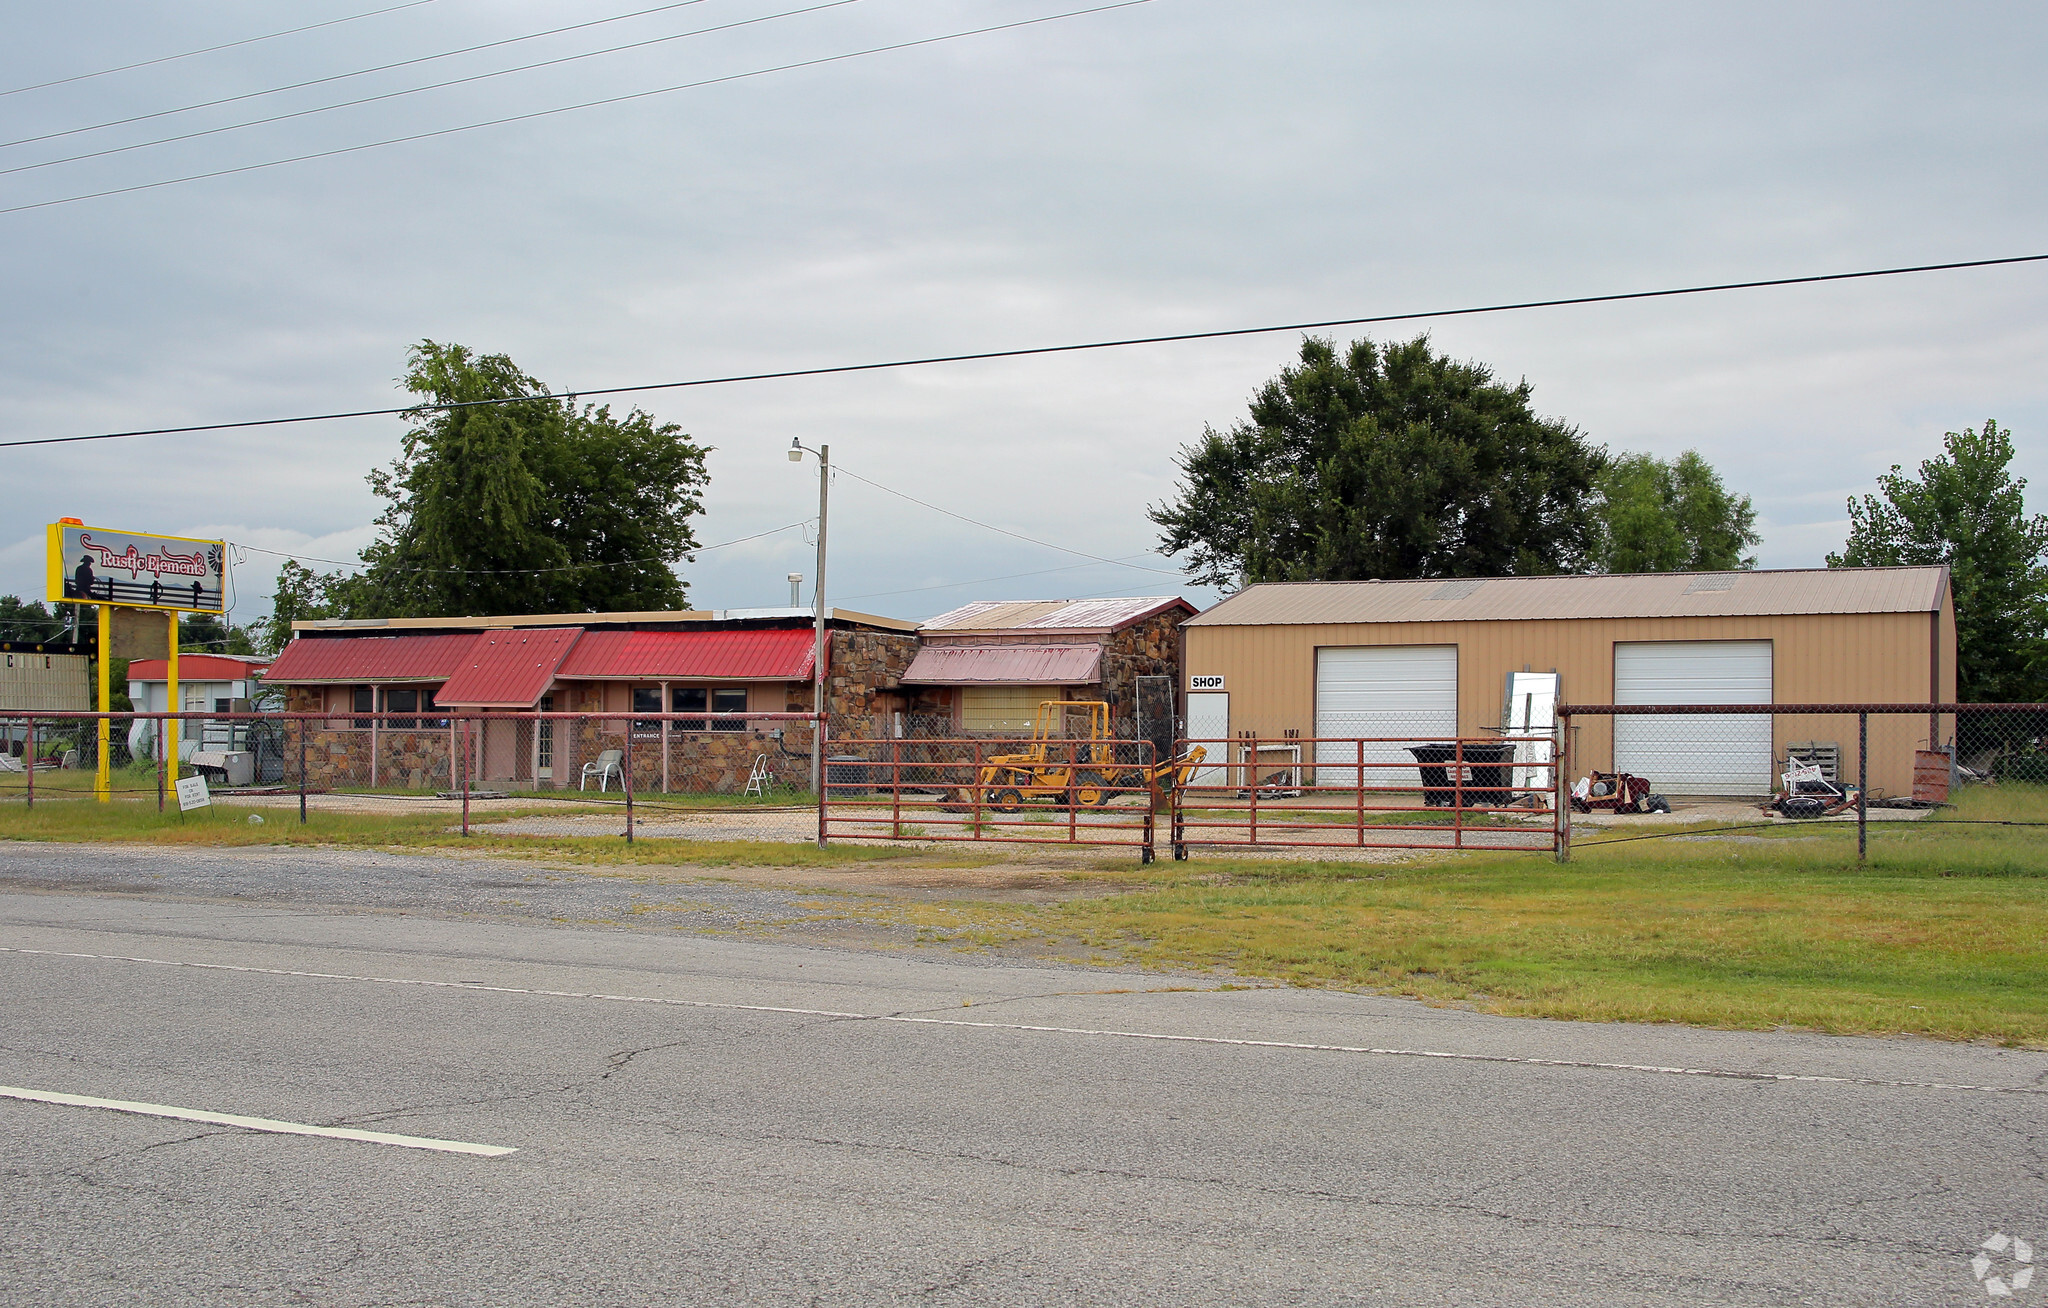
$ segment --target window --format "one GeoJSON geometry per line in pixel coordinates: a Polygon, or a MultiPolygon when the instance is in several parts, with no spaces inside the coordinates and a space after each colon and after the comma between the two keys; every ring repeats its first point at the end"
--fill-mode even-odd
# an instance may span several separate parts
{"type": "MultiPolygon", "coordinates": [[[[699,687],[684,687],[671,689],[672,713],[705,713],[709,707],[707,690],[699,687]]],[[[705,730],[706,724],[702,718],[676,723],[677,730],[698,731],[705,730]]]]}
{"type": "MultiPolygon", "coordinates": [[[[711,709],[715,714],[744,714],[748,707],[748,693],[745,687],[716,689],[711,692],[711,709]]],[[[741,731],[746,729],[747,723],[741,720],[724,720],[712,722],[712,729],[723,731],[741,731]]]]}
{"type": "MultiPolygon", "coordinates": [[[[421,706],[421,692],[414,688],[387,688],[384,694],[386,713],[415,713],[421,706]]],[[[391,718],[384,724],[392,729],[403,730],[417,729],[420,724],[417,718],[391,718]]]]}
{"type": "MultiPolygon", "coordinates": [[[[373,687],[365,685],[354,686],[352,692],[352,711],[359,714],[367,714],[376,712],[375,691],[373,687]]],[[[371,718],[363,717],[355,719],[353,725],[359,728],[369,728],[372,724],[371,718]]]]}
{"type": "MultiPolygon", "coordinates": [[[[632,712],[658,714],[663,711],[660,688],[637,688],[632,689],[632,712]]],[[[635,734],[643,736],[660,734],[661,723],[654,719],[634,719],[632,726],[635,734]]]]}

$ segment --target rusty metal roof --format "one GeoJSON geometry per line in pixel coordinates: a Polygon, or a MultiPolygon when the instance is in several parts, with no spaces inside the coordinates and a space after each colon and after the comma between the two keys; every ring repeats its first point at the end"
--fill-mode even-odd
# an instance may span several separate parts
{"type": "Polygon", "coordinates": [[[1102,647],[1095,643],[1058,645],[928,646],[921,648],[900,680],[905,684],[952,685],[976,684],[1081,685],[1098,681],[1102,647]]]}
{"type": "Polygon", "coordinates": [[[1587,575],[1256,584],[1187,622],[1189,626],[1279,625],[1893,613],[1932,611],[1939,606],[1947,588],[1947,568],[1934,566],[1608,575],[1587,575]]]}
{"type": "Polygon", "coordinates": [[[799,629],[720,631],[585,631],[558,673],[564,679],[721,680],[807,680],[812,676],[813,632],[799,629]]]}
{"type": "Polygon", "coordinates": [[[1171,596],[1142,597],[1031,601],[987,601],[971,603],[923,622],[922,632],[978,632],[1055,630],[1078,631],[1114,631],[1178,606],[1193,614],[1199,611],[1186,600],[1171,596]]]}
{"type": "Polygon", "coordinates": [[[487,631],[474,637],[467,652],[434,699],[441,706],[473,708],[531,708],[554,682],[558,668],[583,633],[580,627],[527,630],[487,631]]]}
{"type": "Polygon", "coordinates": [[[460,667],[465,654],[477,639],[474,632],[448,635],[301,637],[287,644],[271,665],[265,680],[270,684],[302,684],[444,680],[460,667]]]}

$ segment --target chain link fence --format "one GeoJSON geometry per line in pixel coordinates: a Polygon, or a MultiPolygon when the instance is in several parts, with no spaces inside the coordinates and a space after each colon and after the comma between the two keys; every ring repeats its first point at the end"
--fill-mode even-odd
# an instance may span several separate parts
{"type": "Polygon", "coordinates": [[[1082,734],[1026,737],[963,733],[948,715],[831,716],[825,724],[823,788],[811,782],[812,715],[796,714],[362,713],[0,714],[0,808],[92,801],[175,809],[179,778],[204,777],[211,798],[272,821],[319,813],[414,819],[491,834],[802,842],[977,841],[1137,847],[1146,861],[1161,842],[1182,858],[1194,850],[1551,850],[1561,858],[1579,844],[1805,822],[1856,824],[1859,851],[1888,823],[2048,825],[2048,704],[1563,705],[1556,730],[1471,739],[1247,737],[1172,741],[1164,752],[1125,721],[1096,718],[1082,734]]]}
{"type": "Polygon", "coordinates": [[[2048,825],[2048,704],[1722,704],[1718,705],[1566,705],[1558,709],[1568,783],[1561,852],[1572,844],[1643,838],[1674,827],[1765,827],[1800,822],[1854,823],[1860,853],[1867,853],[1872,827],[1900,821],[2021,826],[2048,825]]]}

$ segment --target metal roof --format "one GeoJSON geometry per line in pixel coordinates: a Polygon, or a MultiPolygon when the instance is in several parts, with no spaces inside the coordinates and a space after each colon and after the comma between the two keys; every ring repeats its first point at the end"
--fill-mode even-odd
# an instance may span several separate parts
{"type": "Polygon", "coordinates": [[[473,638],[465,655],[434,698],[438,705],[471,708],[531,708],[554,682],[559,666],[583,634],[581,628],[549,628],[485,632],[473,638]]]}
{"type": "Polygon", "coordinates": [[[476,639],[475,633],[404,636],[352,636],[340,638],[300,638],[289,642],[275,659],[265,679],[270,684],[304,684],[415,681],[442,681],[455,671],[476,639]]]}
{"type": "Polygon", "coordinates": [[[561,666],[559,675],[566,679],[711,680],[807,680],[812,676],[813,632],[801,629],[720,631],[586,631],[561,666]]]}
{"type": "MultiPolygon", "coordinates": [[[[523,615],[301,620],[293,623],[294,632],[338,633],[360,631],[471,631],[515,628],[637,626],[667,624],[763,620],[797,618],[808,621],[814,616],[810,608],[758,608],[750,609],[609,612],[523,615]]],[[[918,629],[916,622],[830,607],[825,614],[828,621],[910,632],[918,629]]]]}
{"type": "Polygon", "coordinates": [[[1059,645],[929,646],[921,648],[900,680],[905,684],[956,685],[969,684],[1017,684],[1070,685],[1089,684],[1098,680],[1102,647],[1096,643],[1059,645]]]}
{"type": "Polygon", "coordinates": [[[928,620],[920,628],[926,632],[982,632],[1048,630],[1117,630],[1179,605],[1192,615],[1198,611],[1190,602],[1175,596],[1033,601],[986,601],[971,603],[928,620]]]}
{"type": "Polygon", "coordinates": [[[1642,618],[1929,612],[1939,607],[1947,587],[1946,566],[1607,575],[1584,575],[1334,582],[1266,583],[1251,586],[1189,621],[1188,626],[1223,626],[1642,618]]]}
{"type": "MultiPolygon", "coordinates": [[[[261,675],[269,663],[267,659],[198,654],[180,654],[180,681],[223,681],[242,680],[261,675]]],[[[130,681],[167,681],[167,659],[139,659],[130,663],[127,676],[130,681]]]]}

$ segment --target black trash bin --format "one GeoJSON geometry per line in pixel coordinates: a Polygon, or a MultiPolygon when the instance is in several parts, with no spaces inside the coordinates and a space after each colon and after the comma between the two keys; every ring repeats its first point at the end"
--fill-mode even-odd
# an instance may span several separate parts
{"type": "Polygon", "coordinates": [[[1513,803],[1512,774],[1515,743],[1506,741],[1464,742],[1461,755],[1468,776],[1461,788],[1450,774],[1460,756],[1460,747],[1454,743],[1432,743],[1408,748],[1418,763],[1426,806],[1450,807],[1462,801],[1465,807],[1505,807],[1513,803]]]}

